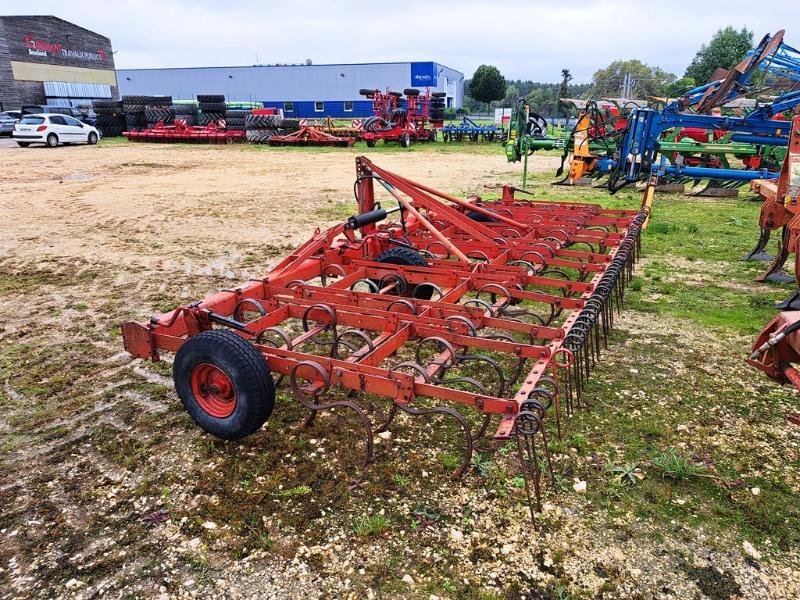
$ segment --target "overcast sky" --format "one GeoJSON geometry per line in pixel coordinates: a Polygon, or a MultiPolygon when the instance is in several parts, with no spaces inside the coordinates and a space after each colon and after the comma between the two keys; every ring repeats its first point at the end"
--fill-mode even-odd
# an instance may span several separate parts
{"type": "Polygon", "coordinates": [[[562,67],[571,69],[576,83],[588,82],[595,70],[619,58],[636,58],[681,76],[702,42],[707,42],[718,28],[728,25],[753,29],[756,40],[781,28],[786,29],[786,42],[800,48],[800,14],[796,0],[741,0],[642,2],[623,0],[538,1],[474,0],[315,1],[239,2],[232,0],[112,0],[34,1],[0,0],[0,14],[52,14],[112,38],[117,68],[213,66],[249,65],[259,63],[299,63],[310,57],[315,64],[331,63],[432,60],[471,75],[479,64],[495,64],[507,78],[558,81],[562,67]]]}

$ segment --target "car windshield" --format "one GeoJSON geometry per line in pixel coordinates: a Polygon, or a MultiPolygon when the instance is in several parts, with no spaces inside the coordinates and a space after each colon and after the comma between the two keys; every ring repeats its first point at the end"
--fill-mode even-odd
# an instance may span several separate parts
{"type": "Polygon", "coordinates": [[[44,118],[36,116],[26,116],[21,120],[21,124],[40,124],[44,123],[44,118]]]}

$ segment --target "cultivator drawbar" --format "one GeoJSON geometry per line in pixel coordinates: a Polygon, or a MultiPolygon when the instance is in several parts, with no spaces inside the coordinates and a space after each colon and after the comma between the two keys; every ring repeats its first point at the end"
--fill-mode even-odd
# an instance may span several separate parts
{"type": "Polygon", "coordinates": [[[532,507],[540,502],[540,457],[551,471],[544,418],[552,415],[559,436],[562,418],[579,406],[588,373],[603,348],[638,253],[640,233],[649,211],[605,209],[593,204],[525,200],[515,196],[515,188],[505,187],[499,200],[459,199],[390,172],[359,156],[355,192],[359,211],[345,222],[317,233],[265,276],[157,316],[144,324],[129,322],[122,326],[125,348],[136,357],[158,360],[161,352],[175,352],[174,376],[177,392],[189,413],[203,429],[221,438],[238,439],[259,429],[273,410],[276,384],[286,383],[295,401],[309,410],[308,425],[317,412],[331,409],[350,410],[364,430],[366,464],[372,460],[374,434],[388,429],[398,411],[417,416],[436,415],[452,419],[464,434],[464,457],[454,476],[462,475],[470,464],[472,452],[494,421],[494,446],[515,440],[532,507]],[[376,182],[398,204],[388,210],[375,202],[376,182]],[[365,407],[382,403],[389,415],[378,420],[365,407]]]}

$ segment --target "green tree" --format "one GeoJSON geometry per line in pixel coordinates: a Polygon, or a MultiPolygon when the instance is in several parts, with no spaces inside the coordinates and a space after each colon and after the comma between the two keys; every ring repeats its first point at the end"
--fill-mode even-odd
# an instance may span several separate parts
{"type": "Polygon", "coordinates": [[[685,76],[693,78],[696,82],[703,84],[709,81],[717,68],[729,69],[743,60],[746,53],[753,45],[753,32],[744,27],[739,31],[735,30],[732,26],[728,26],[718,30],[707,45],[703,44],[696,54],[692,62],[686,71],[685,76]]]}
{"type": "Polygon", "coordinates": [[[657,67],[652,67],[635,59],[633,60],[618,60],[613,62],[605,68],[597,71],[593,74],[590,96],[594,98],[617,97],[621,95],[623,85],[628,75],[631,83],[631,98],[638,99],[645,99],[650,96],[663,96],[668,85],[676,81],[676,76],[657,67]]]}
{"type": "Polygon", "coordinates": [[[696,87],[697,87],[696,81],[691,77],[685,76],[667,86],[665,92],[666,96],[673,99],[681,96],[688,91],[696,87]]]}
{"type": "Polygon", "coordinates": [[[480,65],[477,69],[470,81],[469,88],[469,95],[475,100],[488,104],[493,101],[502,100],[506,92],[506,82],[500,72],[496,67],[488,65],[480,65]]]}
{"type": "Polygon", "coordinates": [[[568,97],[567,96],[569,83],[573,78],[573,77],[569,69],[564,68],[561,70],[562,80],[559,90],[559,103],[561,99],[568,97]]]}
{"type": "Polygon", "coordinates": [[[512,84],[507,85],[504,98],[503,97],[502,104],[505,106],[513,106],[517,101],[520,97],[520,92],[516,85],[512,84]]]}

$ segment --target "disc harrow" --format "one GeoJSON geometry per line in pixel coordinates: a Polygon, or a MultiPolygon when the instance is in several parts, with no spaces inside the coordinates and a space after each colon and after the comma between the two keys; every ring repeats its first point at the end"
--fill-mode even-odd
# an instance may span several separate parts
{"type": "Polygon", "coordinates": [[[293,399],[309,412],[303,425],[310,426],[319,411],[351,412],[364,436],[364,466],[373,460],[375,434],[389,429],[397,413],[451,419],[463,434],[463,458],[452,476],[459,477],[469,468],[474,447],[486,441],[493,449],[512,440],[516,445],[532,515],[541,504],[542,474],[553,475],[546,435],[561,435],[562,419],[584,404],[583,393],[590,370],[603,350],[639,250],[640,233],[649,213],[649,203],[640,210],[604,209],[594,204],[529,200],[507,185],[498,199],[458,198],[392,173],[359,156],[354,191],[359,211],[344,222],[316,234],[263,277],[153,317],[147,323],[127,322],[122,327],[125,350],[138,357],[157,361],[163,352],[175,352],[174,375],[177,392],[191,416],[204,430],[224,439],[238,439],[256,431],[271,414],[275,398],[274,386],[286,385],[293,399]],[[397,205],[389,210],[375,201],[377,183],[397,205]],[[366,406],[383,403],[388,415],[377,420],[366,406]],[[550,417],[555,426],[544,428],[550,417]]]}

